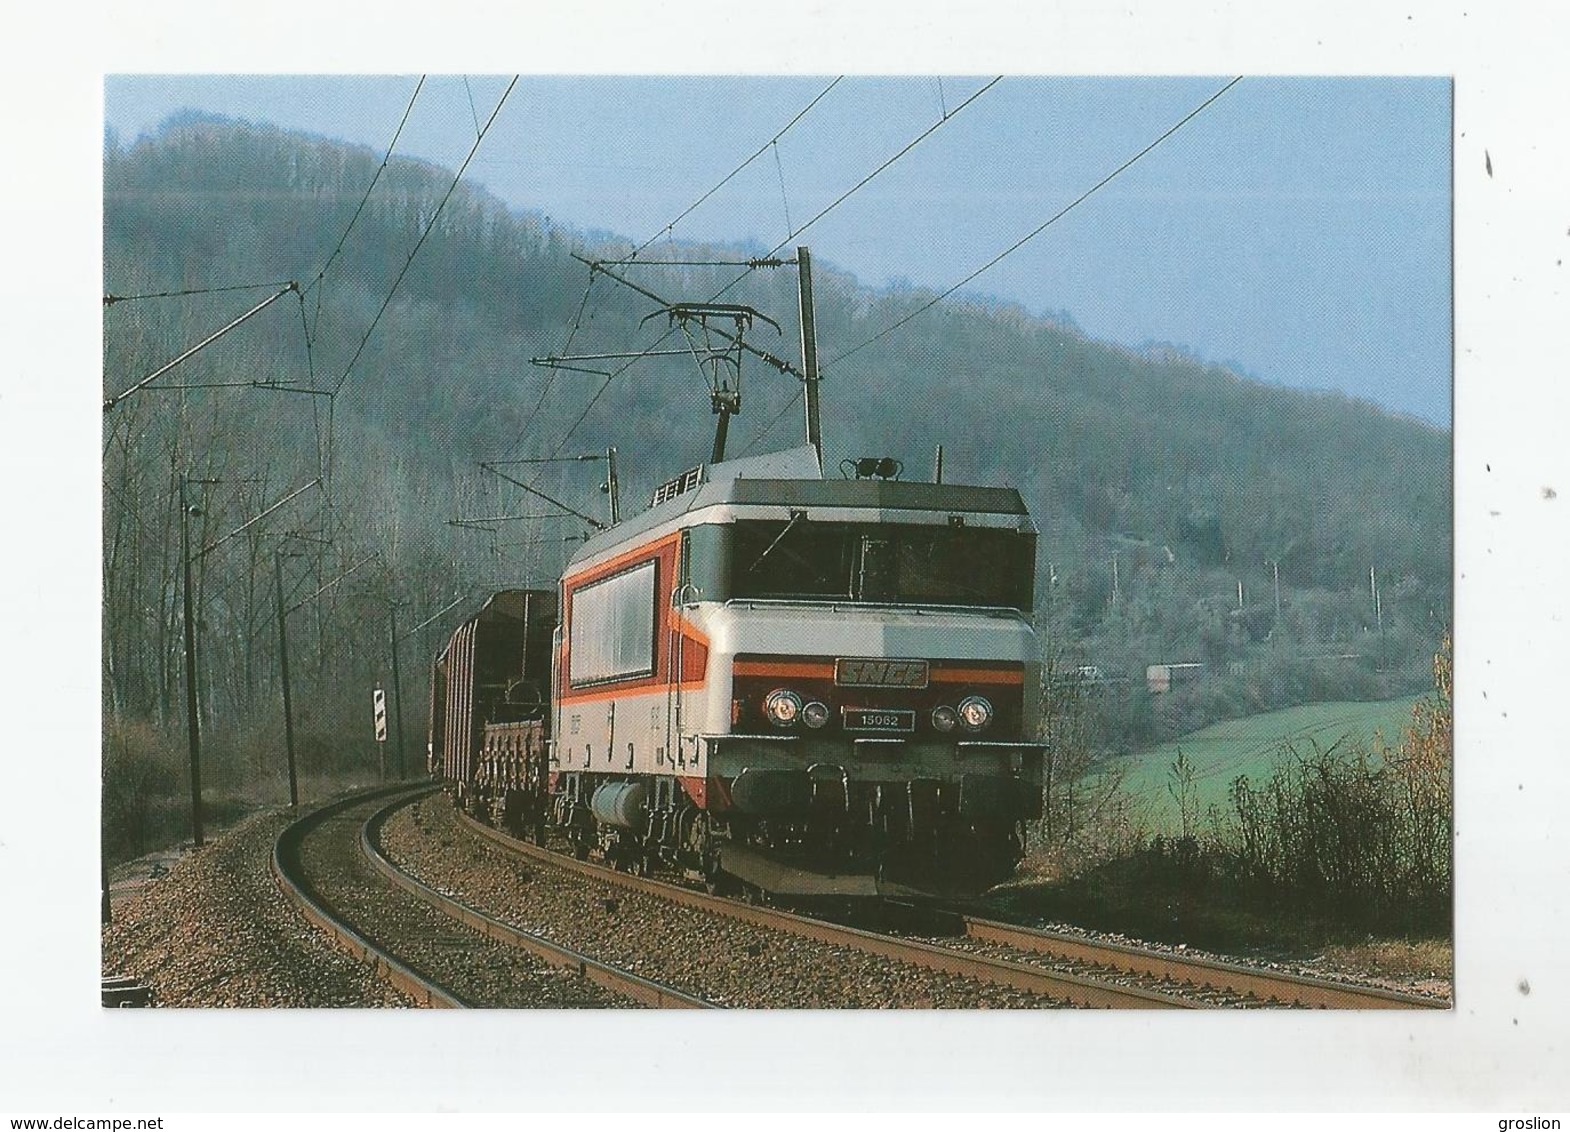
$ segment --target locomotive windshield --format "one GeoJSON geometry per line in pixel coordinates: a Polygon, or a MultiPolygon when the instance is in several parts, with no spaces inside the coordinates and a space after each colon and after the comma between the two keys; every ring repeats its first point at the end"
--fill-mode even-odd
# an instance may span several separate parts
{"type": "Polygon", "coordinates": [[[741,520],[730,526],[693,528],[689,533],[696,554],[688,558],[699,575],[708,574],[707,596],[725,598],[797,599],[894,604],[1030,608],[1035,546],[1034,535],[980,527],[816,522],[797,517],[787,521],[741,520]]]}

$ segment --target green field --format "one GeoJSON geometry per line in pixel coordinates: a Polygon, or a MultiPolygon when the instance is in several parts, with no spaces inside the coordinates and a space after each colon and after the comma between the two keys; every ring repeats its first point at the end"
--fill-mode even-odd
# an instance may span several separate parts
{"type": "Polygon", "coordinates": [[[1195,785],[1202,824],[1211,804],[1226,808],[1229,784],[1241,774],[1257,784],[1269,778],[1284,743],[1296,742],[1307,752],[1310,741],[1326,748],[1344,737],[1370,739],[1380,731],[1389,742],[1396,742],[1410,720],[1415,697],[1375,702],[1343,702],[1312,704],[1212,725],[1146,751],[1113,761],[1110,768],[1124,772],[1123,789],[1141,803],[1152,831],[1176,832],[1180,827],[1179,809],[1168,788],[1173,779],[1171,768],[1180,750],[1195,768],[1195,785]]]}

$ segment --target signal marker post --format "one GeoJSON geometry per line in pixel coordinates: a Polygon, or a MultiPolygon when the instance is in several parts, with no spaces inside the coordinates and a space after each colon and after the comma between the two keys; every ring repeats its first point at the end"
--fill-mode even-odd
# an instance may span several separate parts
{"type": "Polygon", "coordinates": [[[387,728],[385,693],[384,689],[378,688],[373,690],[373,715],[375,739],[378,745],[380,777],[382,781],[386,781],[386,750],[387,728]]]}

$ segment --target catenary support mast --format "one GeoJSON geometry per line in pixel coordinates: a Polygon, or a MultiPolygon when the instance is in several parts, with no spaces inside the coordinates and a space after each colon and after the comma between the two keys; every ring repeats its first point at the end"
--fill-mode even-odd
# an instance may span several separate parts
{"type": "Polygon", "coordinates": [[[807,246],[798,246],[797,251],[803,369],[805,396],[806,438],[816,451],[820,467],[822,463],[822,448],[819,397],[819,375],[812,289],[810,252],[807,246]]]}

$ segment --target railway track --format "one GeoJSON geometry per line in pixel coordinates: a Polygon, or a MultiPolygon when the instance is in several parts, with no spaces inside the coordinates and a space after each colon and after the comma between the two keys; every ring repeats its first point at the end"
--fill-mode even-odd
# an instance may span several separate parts
{"type": "Polygon", "coordinates": [[[275,843],[271,866],[279,886],[306,918],[419,1004],[434,1007],[622,1007],[635,1005],[701,1007],[711,1004],[552,943],[543,938],[502,923],[453,898],[436,892],[394,867],[377,846],[378,831],[390,813],[430,792],[432,787],[393,787],[358,795],[324,806],[287,827],[275,843]]]}
{"type": "MultiPolygon", "coordinates": [[[[382,831],[392,814],[432,793],[432,787],[400,787],[364,794],[326,806],[288,827],[275,844],[272,867],[281,887],[311,920],[417,1003],[433,1006],[598,1006],[707,1007],[708,987],[680,989],[603,961],[476,907],[411,875],[382,846],[382,831]]],[[[456,825],[510,857],[654,898],[699,913],[916,968],[1017,993],[1021,1004],[1137,1009],[1282,1006],[1303,1008],[1400,1009],[1445,1007],[1442,1000],[1008,924],[959,911],[907,907],[919,924],[895,931],[872,930],[712,895],[652,878],[634,876],[513,839],[459,812],[456,825]],[[934,929],[933,915],[946,923],[934,929]]]]}
{"type": "Polygon", "coordinates": [[[712,895],[651,878],[634,876],[517,840],[460,812],[457,817],[463,828],[512,854],[689,907],[939,972],[973,978],[1077,1006],[1119,1008],[1222,1008],[1277,1007],[1343,1009],[1443,1009],[1448,1003],[1424,996],[1109,942],[1011,924],[962,913],[944,914],[955,926],[950,935],[874,931],[712,895]]]}
{"type": "Polygon", "coordinates": [[[512,855],[695,910],[836,947],[849,949],[940,974],[963,978],[1048,1000],[1055,1005],[1097,1008],[1164,1009],[1205,1007],[1212,1004],[1159,989],[1020,962],[1009,958],[971,952],[814,918],[777,908],[718,897],[664,881],[631,875],[516,840],[459,812],[460,826],[512,855]]]}
{"type": "Polygon", "coordinates": [[[1234,1005],[1329,1009],[1447,1009],[1448,1003],[1432,997],[1248,966],[1238,963],[1192,957],[1001,922],[961,913],[958,917],[963,938],[971,943],[1012,955],[1040,957],[1117,977],[1135,977],[1180,993],[1215,997],[1234,1005]]]}

